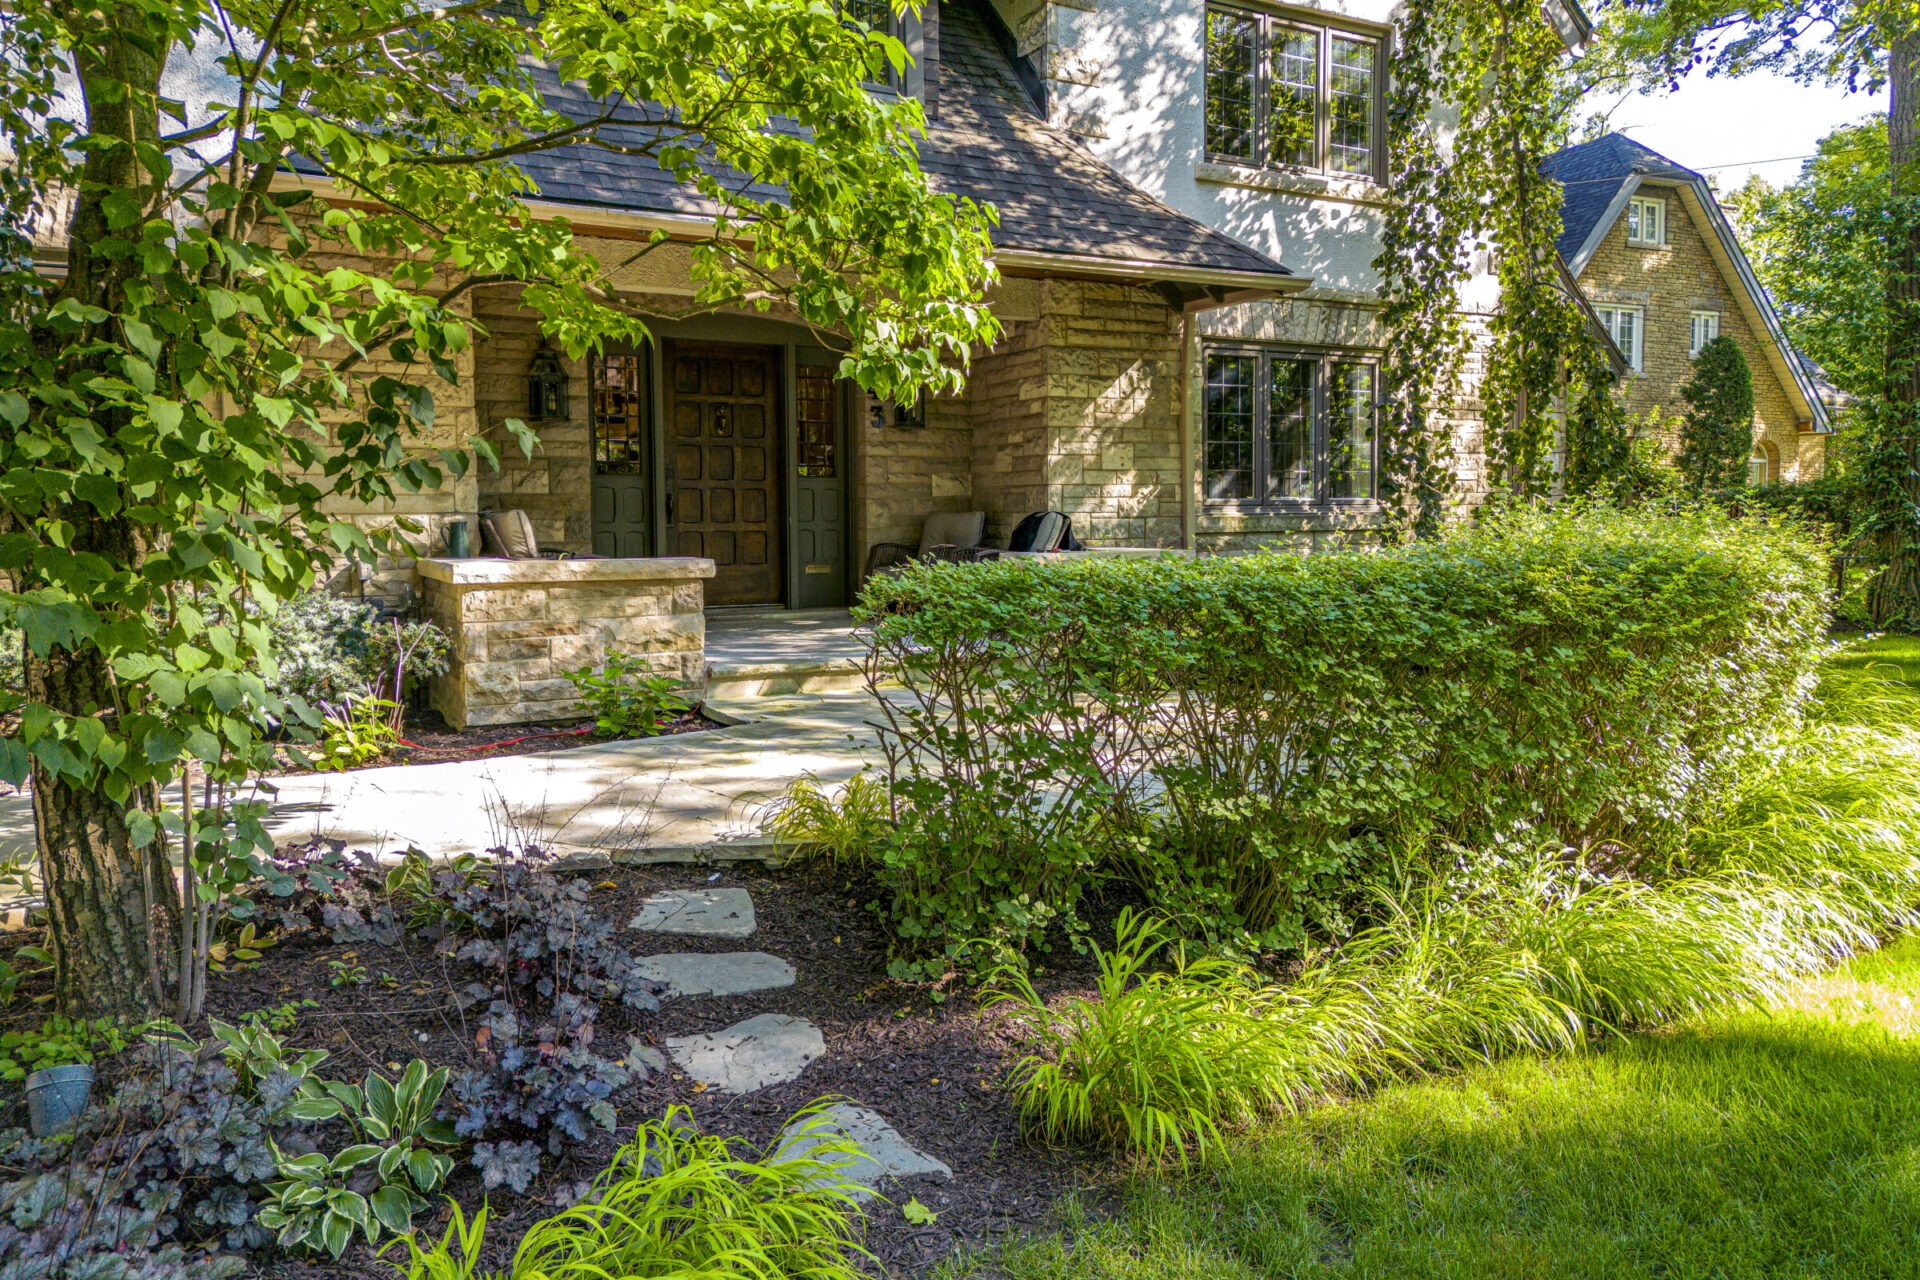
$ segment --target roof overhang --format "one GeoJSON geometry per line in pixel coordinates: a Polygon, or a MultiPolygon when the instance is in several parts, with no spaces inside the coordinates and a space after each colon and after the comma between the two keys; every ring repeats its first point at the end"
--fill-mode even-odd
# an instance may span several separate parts
{"type": "MultiPolygon", "coordinates": [[[[1295,293],[1311,287],[1312,277],[1200,266],[1143,259],[1126,259],[995,247],[990,257],[1005,274],[1057,276],[1175,286],[1180,290],[1182,309],[1195,310],[1295,293]]],[[[580,232],[615,238],[647,238],[663,233],[673,239],[698,240],[713,235],[713,219],[694,214],[624,210],[530,199],[520,203],[535,219],[564,219],[580,232]]],[[[329,179],[286,172],[274,179],[274,189],[309,189],[327,199],[350,203],[366,202],[340,192],[329,179]]]]}
{"type": "Polygon", "coordinates": [[[1594,25],[1577,0],[1543,0],[1540,9],[1541,15],[1560,37],[1570,52],[1578,52],[1590,41],[1594,25]]]}
{"type": "Polygon", "coordinates": [[[1710,228],[1713,234],[1702,237],[1724,279],[1737,282],[1736,300],[1754,331],[1767,334],[1766,360],[1792,401],[1797,416],[1814,431],[1824,433],[1833,430],[1827,408],[1795,352],[1767,292],[1755,274],[1732,225],[1704,178],[1685,169],[1638,170],[1624,178],[1607,208],[1567,267],[1578,279],[1619,219],[1630,199],[1646,184],[1676,193],[1696,225],[1710,228]]]}
{"type": "Polygon", "coordinates": [[[1183,310],[1200,310],[1231,303],[1298,293],[1312,286],[1311,276],[1199,266],[1146,259],[1131,259],[1004,248],[994,250],[993,259],[1005,274],[1057,276],[1175,286],[1181,295],[1183,310]]]}

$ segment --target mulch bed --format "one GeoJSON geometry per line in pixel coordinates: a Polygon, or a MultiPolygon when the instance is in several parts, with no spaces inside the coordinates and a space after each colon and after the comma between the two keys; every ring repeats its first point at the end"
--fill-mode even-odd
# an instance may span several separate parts
{"type": "MultiPolygon", "coordinates": [[[[504,1267],[526,1226],[572,1200],[578,1184],[595,1176],[637,1124],[676,1104],[688,1106],[702,1130],[767,1143],[794,1112],[822,1097],[840,1095],[878,1111],[915,1145],[952,1166],[954,1179],[915,1178],[902,1189],[881,1187],[901,1203],[911,1194],[939,1215],[931,1226],[913,1226],[882,1199],[868,1202],[867,1242],[884,1276],[917,1277],[961,1247],[983,1248],[1005,1235],[1045,1228],[1056,1200],[1079,1189],[1098,1213],[1114,1170],[1086,1152],[1047,1149],[1023,1136],[1003,1079],[1020,1053],[993,1016],[962,991],[939,1003],[927,992],[886,978],[886,934],[866,906],[870,888],[822,863],[768,871],[755,864],[729,864],[719,871],[693,867],[618,868],[587,872],[596,911],[623,923],[655,889],[736,886],[752,892],[759,928],[740,942],[627,933],[626,942],[635,953],[763,950],[788,960],[798,970],[795,987],[743,997],[690,997],[669,1002],[655,1015],[603,1004],[598,1027],[607,1044],[623,1044],[630,1032],[657,1046],[668,1036],[711,1031],[762,1012],[805,1016],[822,1029],[827,1051],[794,1082],[738,1097],[705,1090],[672,1070],[615,1094],[620,1126],[552,1161],[528,1194],[492,1193],[487,1267],[504,1267]]],[[[311,998],[286,1042],[330,1052],[321,1074],[354,1081],[372,1068],[389,1074],[416,1055],[459,1072],[473,1060],[473,1032],[452,995],[459,983],[422,939],[408,937],[397,947],[334,945],[316,930],[272,946],[258,968],[213,979],[207,1012],[228,1021],[247,1011],[311,998]],[[335,989],[330,960],[364,965],[369,983],[335,989]]],[[[338,1263],[269,1252],[247,1274],[275,1280],[342,1280],[386,1273],[359,1242],[338,1263]]],[[[1062,948],[1038,975],[1042,992],[1091,989],[1091,963],[1062,948]]],[[[479,1177],[463,1160],[445,1190],[471,1211],[482,1201],[479,1177]]],[[[437,1238],[447,1214],[439,1207],[415,1220],[423,1235],[437,1238]]],[[[7,1023],[36,1021],[40,1012],[21,1002],[8,1011],[7,1023]]]]}

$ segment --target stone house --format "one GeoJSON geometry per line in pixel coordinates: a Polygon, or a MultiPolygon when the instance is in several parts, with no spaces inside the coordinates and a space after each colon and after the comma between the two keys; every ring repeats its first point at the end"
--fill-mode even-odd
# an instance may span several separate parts
{"type": "MultiPolygon", "coordinates": [[[[1754,480],[1795,482],[1815,479],[1823,473],[1831,417],[1818,380],[1788,340],[1778,315],[1741,249],[1737,234],[1705,178],[1621,134],[1610,134],[1557,152],[1542,166],[1564,189],[1560,253],[1630,366],[1623,392],[1629,414],[1658,414],[1670,424],[1687,410],[1681,391],[1693,374],[1693,356],[1715,336],[1730,336],[1739,344],[1753,373],[1755,397],[1754,448],[1749,470],[1754,480]]],[[[1670,425],[1657,428],[1670,451],[1679,443],[1670,425]]]]}

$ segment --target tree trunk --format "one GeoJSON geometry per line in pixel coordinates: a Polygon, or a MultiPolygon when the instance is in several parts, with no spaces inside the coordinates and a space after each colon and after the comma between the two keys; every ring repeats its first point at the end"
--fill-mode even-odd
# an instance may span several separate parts
{"type": "MultiPolygon", "coordinates": [[[[180,915],[179,889],[161,845],[136,850],[125,821],[126,808],[97,787],[52,773],[35,760],[32,772],[33,804],[42,875],[47,890],[57,1006],[68,1015],[152,1015],[163,1011],[180,915]]],[[[156,179],[138,162],[137,146],[158,144],[158,89],[163,62],[136,6],[109,6],[98,38],[75,50],[75,65],[91,135],[130,144],[88,151],[69,229],[68,272],[59,294],[116,315],[126,309],[128,284],[140,271],[139,254],[101,251],[117,238],[105,204],[114,195],[144,196],[156,179]]],[[[103,716],[112,726],[115,706],[112,674],[102,651],[84,639],[77,648],[26,655],[26,698],[71,717],[103,716]]],[[[95,553],[137,572],[143,556],[140,533],[125,517],[103,517],[92,506],[75,505],[37,514],[66,524],[72,552],[95,553]]],[[[43,355],[56,361],[75,338],[49,331],[35,335],[43,355]]],[[[21,590],[39,586],[29,567],[19,574],[21,590]]],[[[97,425],[110,437],[119,424],[109,421],[97,425]]]]}
{"type": "Polygon", "coordinates": [[[1908,29],[1889,34],[1889,136],[1893,215],[1888,224],[1884,401],[1872,429],[1878,434],[1876,467],[1896,473],[1879,477],[1888,489],[1882,501],[1895,509],[1882,512],[1878,540],[1888,562],[1869,591],[1869,613],[1876,626],[1920,623],[1920,496],[1920,152],[1920,32],[1908,29]]]}
{"type": "MultiPolygon", "coordinates": [[[[98,791],[53,774],[35,761],[32,777],[33,809],[55,961],[55,1004],[70,1016],[153,1016],[167,1011],[159,975],[170,970],[179,919],[179,892],[165,853],[157,842],[144,851],[134,848],[122,807],[98,791]]],[[[27,654],[26,688],[28,699],[77,714],[111,705],[110,675],[97,649],[58,649],[43,658],[27,654]]]]}

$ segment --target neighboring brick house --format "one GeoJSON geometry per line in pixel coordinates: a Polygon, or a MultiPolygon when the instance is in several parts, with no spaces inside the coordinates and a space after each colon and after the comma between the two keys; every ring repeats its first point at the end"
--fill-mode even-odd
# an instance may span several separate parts
{"type": "MultiPolygon", "coordinates": [[[[1693,374],[1693,357],[1706,340],[1723,335],[1737,340],[1753,373],[1755,400],[1753,478],[1791,482],[1815,479],[1824,472],[1829,415],[1816,378],[1789,342],[1774,307],[1745,257],[1734,229],[1704,178],[1621,134],[1610,134],[1554,154],[1542,167],[1565,187],[1560,253],[1632,369],[1623,391],[1627,410],[1636,416],[1657,411],[1670,422],[1686,411],[1682,390],[1693,374]]],[[[1677,450],[1673,431],[1663,428],[1664,444],[1677,450]]]]}

